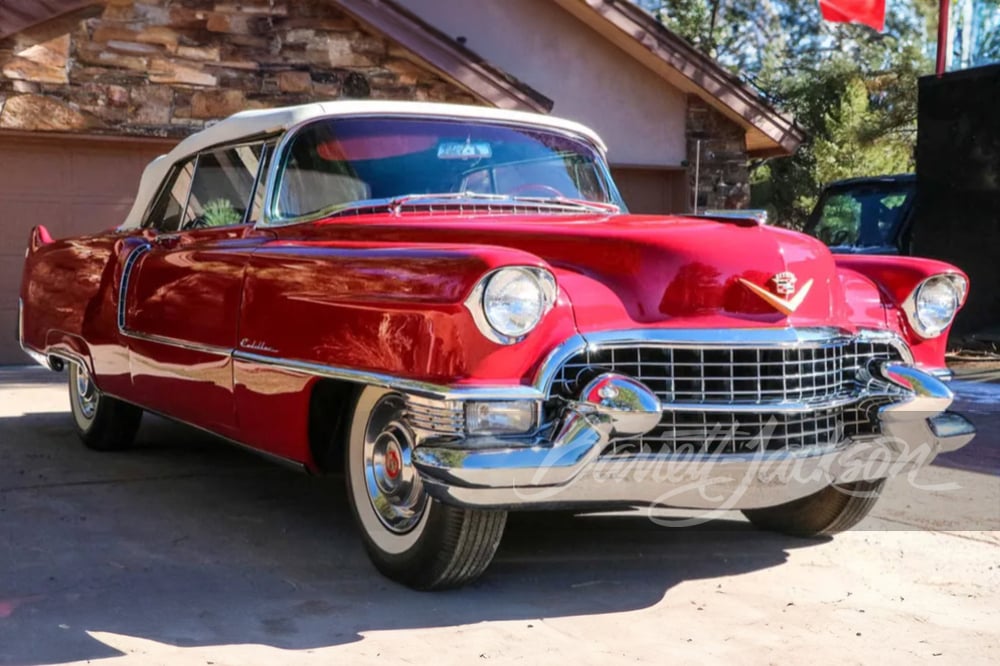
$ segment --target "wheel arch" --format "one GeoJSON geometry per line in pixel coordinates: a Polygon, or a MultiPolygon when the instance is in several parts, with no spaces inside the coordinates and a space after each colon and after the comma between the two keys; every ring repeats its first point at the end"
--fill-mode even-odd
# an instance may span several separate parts
{"type": "Polygon", "coordinates": [[[322,378],[314,383],[310,394],[308,414],[308,431],[309,449],[316,471],[323,474],[340,473],[344,472],[344,453],[350,426],[350,422],[358,397],[365,388],[364,384],[350,381],[327,378],[322,378]]]}

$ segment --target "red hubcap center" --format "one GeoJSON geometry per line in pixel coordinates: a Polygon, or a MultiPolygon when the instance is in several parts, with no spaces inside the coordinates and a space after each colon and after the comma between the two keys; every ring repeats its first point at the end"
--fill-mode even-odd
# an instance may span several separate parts
{"type": "Polygon", "coordinates": [[[401,466],[400,463],[399,455],[396,451],[390,450],[386,455],[385,468],[389,477],[394,479],[399,475],[401,466]]]}

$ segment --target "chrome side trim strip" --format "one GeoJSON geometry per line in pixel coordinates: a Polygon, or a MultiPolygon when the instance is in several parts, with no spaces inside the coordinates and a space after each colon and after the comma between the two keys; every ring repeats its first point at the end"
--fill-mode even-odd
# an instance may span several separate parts
{"type": "Polygon", "coordinates": [[[121,331],[122,335],[133,339],[162,344],[190,351],[198,352],[221,356],[229,356],[233,353],[233,349],[228,347],[221,347],[190,342],[166,336],[139,332],[125,329],[121,331]]]}
{"type": "Polygon", "coordinates": [[[127,258],[123,267],[122,278],[118,301],[118,327],[120,335],[133,339],[162,344],[187,350],[221,356],[229,356],[234,352],[232,348],[201,344],[187,341],[167,336],[146,333],[129,329],[126,322],[128,288],[135,265],[140,257],[151,250],[152,246],[147,243],[135,248],[127,258]]]}
{"type": "Polygon", "coordinates": [[[390,375],[367,371],[334,367],[309,362],[265,356],[238,350],[232,353],[234,360],[265,365],[296,373],[347,381],[388,388],[426,398],[437,400],[542,400],[545,396],[534,387],[521,385],[499,386],[482,386],[456,387],[400,378],[390,375]]]}
{"type": "Polygon", "coordinates": [[[123,269],[118,301],[118,326],[120,333],[126,334],[126,316],[127,298],[129,283],[132,271],[136,262],[142,255],[151,250],[151,245],[147,243],[137,246],[126,259],[123,269]]]}

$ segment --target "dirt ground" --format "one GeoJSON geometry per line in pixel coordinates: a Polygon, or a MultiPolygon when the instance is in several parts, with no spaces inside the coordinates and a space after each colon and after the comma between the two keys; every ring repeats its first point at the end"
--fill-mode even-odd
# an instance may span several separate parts
{"type": "Polygon", "coordinates": [[[641,513],[586,517],[544,514],[515,516],[492,569],[475,586],[447,593],[417,593],[384,580],[370,566],[360,546],[339,480],[301,477],[179,425],[148,417],[136,451],[103,455],[84,450],[72,432],[62,375],[33,371],[0,371],[0,664],[302,664],[435,663],[607,664],[622,663],[868,664],[873,663],[1000,664],[1000,386],[964,379],[955,383],[964,410],[982,433],[972,445],[923,471],[914,482],[898,479],[861,529],[828,540],[802,540],[756,532],[736,514],[686,529],[657,526],[641,513]]]}

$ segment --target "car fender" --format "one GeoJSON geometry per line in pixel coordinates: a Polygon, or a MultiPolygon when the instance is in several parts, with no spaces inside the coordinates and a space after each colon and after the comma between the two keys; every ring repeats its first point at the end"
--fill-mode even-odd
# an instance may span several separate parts
{"type": "Polygon", "coordinates": [[[956,274],[968,280],[968,276],[958,268],[946,262],[923,258],[893,256],[837,255],[836,260],[839,267],[865,277],[878,289],[886,309],[886,325],[901,335],[909,344],[917,365],[933,369],[945,368],[945,354],[950,327],[934,338],[926,339],[917,334],[910,325],[903,308],[907,300],[920,283],[930,277],[941,274],[956,274]]]}
{"type": "Polygon", "coordinates": [[[241,308],[237,352],[244,356],[258,355],[444,384],[508,382],[531,377],[537,363],[558,343],[576,333],[570,302],[563,291],[540,325],[520,341],[507,346],[490,340],[479,330],[466,302],[479,282],[492,271],[505,266],[530,266],[553,270],[541,258],[521,250],[481,245],[441,244],[325,242],[297,243],[273,242],[254,251],[247,268],[241,308]]]}

